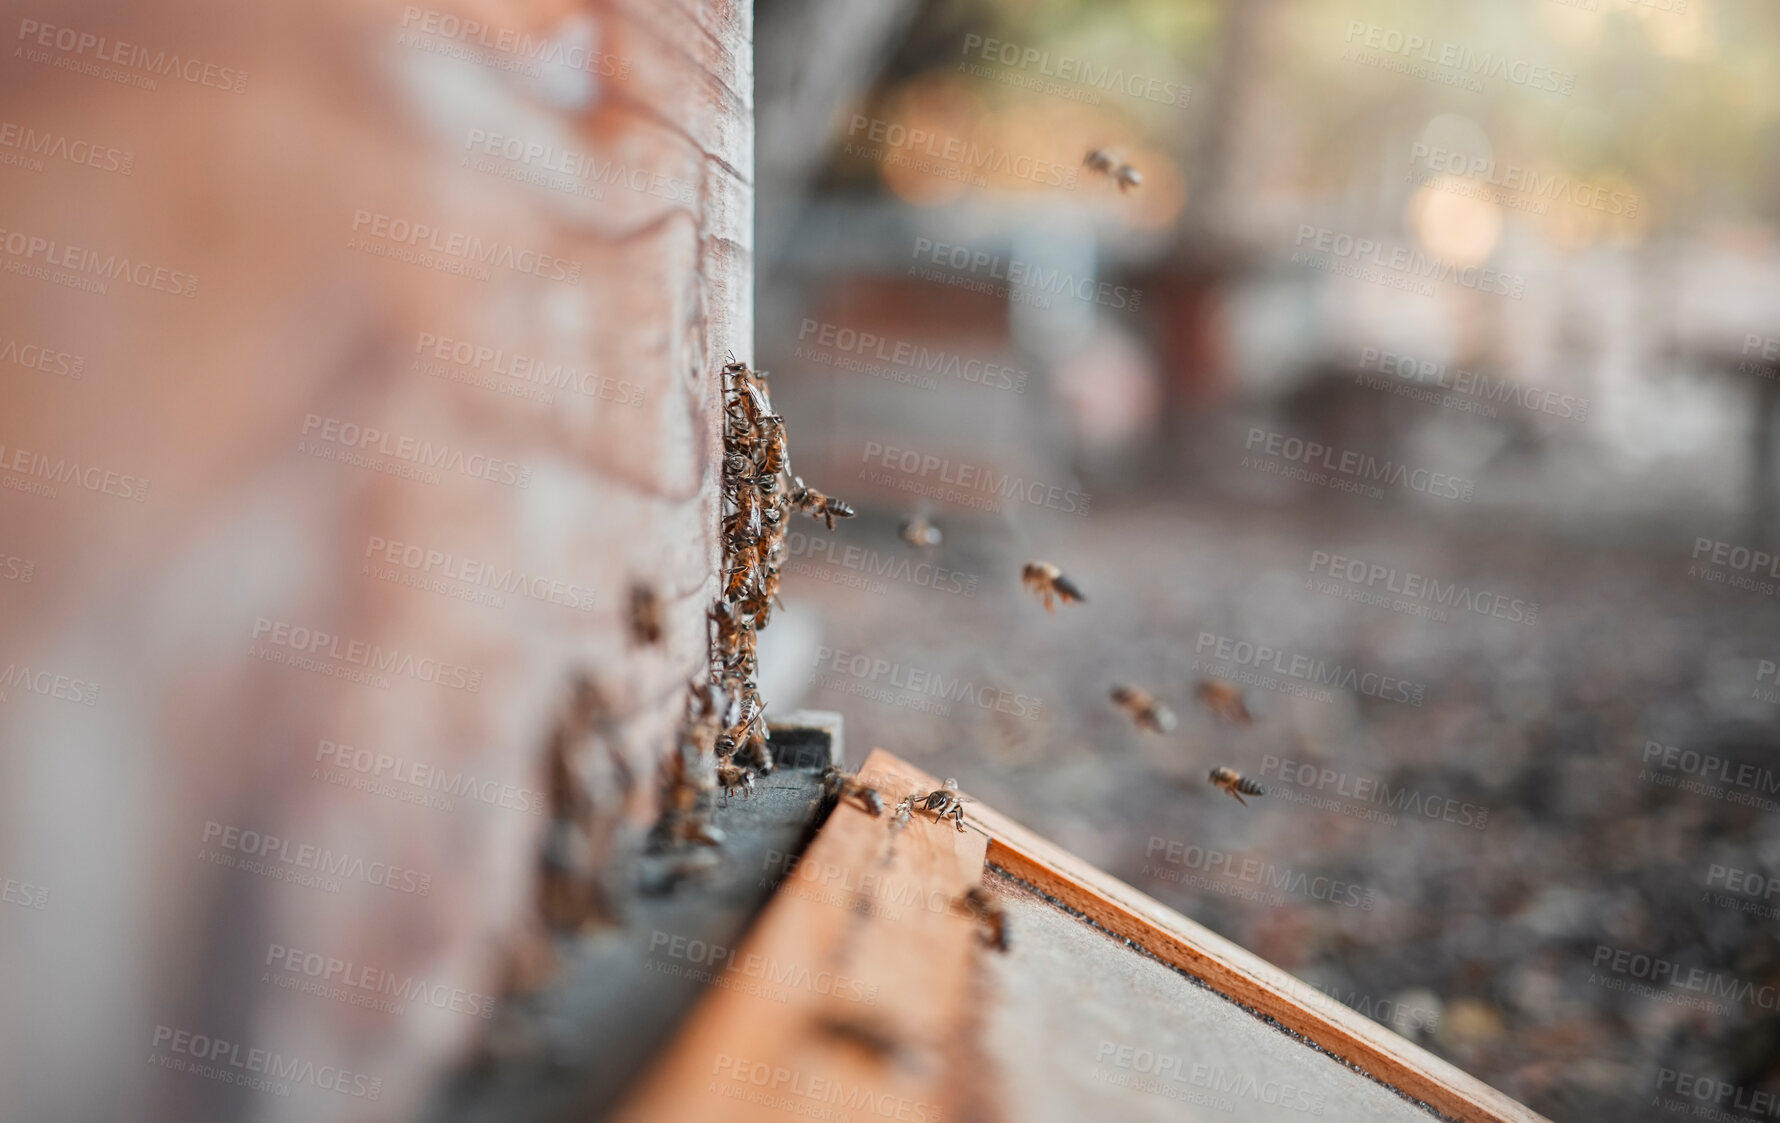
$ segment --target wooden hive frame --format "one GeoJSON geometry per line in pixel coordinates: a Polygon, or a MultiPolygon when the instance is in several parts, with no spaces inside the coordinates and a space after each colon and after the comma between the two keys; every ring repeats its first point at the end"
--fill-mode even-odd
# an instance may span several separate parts
{"type": "MultiPolygon", "coordinates": [[[[842,800],[799,862],[806,876],[783,884],[734,962],[638,1089],[621,1118],[639,1121],[698,1119],[773,1120],[785,1116],[784,1098],[774,1092],[867,1088],[907,1102],[913,1117],[945,1100],[955,1067],[897,1064],[842,1034],[822,1031],[860,1005],[820,985],[803,985],[785,965],[805,965],[832,981],[843,978],[849,994],[873,993],[871,1023],[893,1036],[947,1042],[972,1023],[960,981],[977,935],[950,904],[993,866],[1027,883],[1082,917],[1405,1096],[1463,1123],[1544,1123],[1541,1115],[1161,903],[1080,860],[993,809],[969,802],[962,834],[917,812],[917,829],[894,830],[853,802],[842,800]],[[883,886],[899,887],[893,899],[942,903],[892,917],[870,907],[870,898],[883,886]],[[780,976],[791,986],[762,1002],[759,984],[780,976]],[[854,901],[839,908],[829,886],[854,901]]],[[[904,793],[937,789],[939,781],[882,749],[875,749],[859,772],[893,803],[904,793]]]]}

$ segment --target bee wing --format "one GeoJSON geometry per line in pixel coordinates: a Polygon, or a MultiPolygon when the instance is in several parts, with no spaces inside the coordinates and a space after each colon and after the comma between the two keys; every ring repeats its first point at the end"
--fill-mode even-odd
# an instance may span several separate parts
{"type": "Polygon", "coordinates": [[[1086,602],[1086,597],[1075,583],[1065,575],[1059,573],[1052,583],[1066,602],[1086,602]]]}

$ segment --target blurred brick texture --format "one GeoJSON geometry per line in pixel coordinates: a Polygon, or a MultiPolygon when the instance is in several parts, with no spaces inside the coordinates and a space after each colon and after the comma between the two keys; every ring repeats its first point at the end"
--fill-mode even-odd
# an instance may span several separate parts
{"type": "Polygon", "coordinates": [[[602,812],[631,839],[653,815],[655,768],[704,651],[704,610],[715,590],[717,364],[752,351],[752,19],[746,3],[316,0],[8,4],[0,161],[0,566],[0,930],[0,1081],[8,1120],[403,1119],[485,1027],[477,999],[496,990],[502,945],[530,906],[543,746],[574,672],[591,669],[624,721],[602,777],[602,812]],[[623,622],[626,587],[641,578],[664,593],[670,626],[662,646],[633,650],[623,622]]]}

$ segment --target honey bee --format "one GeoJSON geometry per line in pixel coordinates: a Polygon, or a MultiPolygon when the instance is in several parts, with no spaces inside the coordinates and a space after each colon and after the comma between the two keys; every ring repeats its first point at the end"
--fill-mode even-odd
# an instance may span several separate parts
{"type": "Polygon", "coordinates": [[[732,605],[721,602],[707,612],[707,617],[715,626],[713,649],[718,663],[726,664],[754,647],[754,624],[740,615],[732,605]]]}
{"type": "Polygon", "coordinates": [[[1197,699],[1216,715],[1237,725],[1246,726],[1252,724],[1254,719],[1247,708],[1239,688],[1219,680],[1205,680],[1198,684],[1195,691],[1197,699]]]}
{"type": "Polygon", "coordinates": [[[754,788],[754,773],[747,768],[735,765],[729,757],[719,757],[716,774],[718,786],[724,791],[726,807],[728,799],[738,791],[742,792],[744,798],[749,798],[754,788]]]}
{"type": "Polygon", "coordinates": [[[776,480],[778,475],[787,470],[786,441],[783,419],[774,414],[763,429],[759,471],[762,476],[776,480]]]}
{"type": "Polygon", "coordinates": [[[1093,149],[1088,152],[1084,160],[1084,166],[1094,173],[1106,176],[1117,184],[1122,193],[1141,185],[1143,175],[1128,163],[1124,162],[1115,152],[1105,149],[1093,149]]]}
{"type": "Polygon", "coordinates": [[[896,804],[893,810],[890,823],[892,831],[900,830],[910,822],[915,795],[905,796],[905,797],[896,804]]]}
{"type": "Polygon", "coordinates": [[[951,817],[958,832],[964,833],[964,803],[972,801],[959,793],[957,781],[949,777],[941,788],[925,794],[912,797],[912,806],[935,812],[935,821],[942,821],[951,817]]]}
{"type": "Polygon", "coordinates": [[[827,529],[833,530],[835,518],[850,518],[856,514],[854,507],[840,500],[832,498],[804,484],[802,477],[796,477],[789,498],[791,506],[798,510],[825,521],[827,529]]]}
{"type": "Polygon", "coordinates": [[[1171,733],[1176,727],[1176,718],[1172,710],[1159,702],[1147,691],[1138,687],[1116,685],[1111,689],[1110,699],[1128,714],[1139,728],[1162,734],[1171,733]]]}
{"type": "Polygon", "coordinates": [[[899,529],[899,534],[903,541],[919,549],[925,549],[939,545],[942,539],[941,531],[923,516],[911,516],[902,520],[899,529]]]}
{"type": "Polygon", "coordinates": [[[1047,562],[1036,561],[1026,563],[1022,571],[1022,583],[1039,597],[1048,612],[1054,614],[1057,600],[1064,603],[1085,602],[1086,598],[1077,585],[1057,567],[1047,562]]]}
{"type": "Polygon", "coordinates": [[[1243,805],[1247,806],[1246,800],[1241,797],[1245,794],[1255,796],[1265,795],[1265,791],[1258,783],[1243,776],[1235,770],[1225,767],[1218,767],[1211,770],[1208,778],[1210,782],[1221,788],[1243,805]]]}
{"type": "Polygon", "coordinates": [[[773,772],[774,764],[769,744],[770,735],[763,716],[757,715],[742,745],[740,753],[753,767],[757,772],[764,774],[773,772]]]}
{"type": "Polygon", "coordinates": [[[716,740],[714,751],[720,757],[732,756],[747,736],[750,729],[760,717],[762,706],[749,690],[744,689],[742,694],[731,693],[722,716],[722,731],[716,740]]]}
{"type": "Polygon", "coordinates": [[[750,497],[748,501],[738,503],[738,510],[726,520],[723,530],[725,538],[737,545],[756,545],[761,536],[763,523],[762,512],[757,492],[751,489],[743,493],[750,497]]]}
{"type": "Polygon", "coordinates": [[[632,586],[630,591],[629,612],[633,643],[640,645],[654,645],[661,643],[664,633],[664,609],[660,598],[655,589],[646,583],[638,582],[632,586]]]}
{"type": "Polygon", "coordinates": [[[783,420],[773,413],[766,397],[759,385],[744,366],[743,370],[749,376],[738,379],[738,399],[749,423],[758,429],[767,421],[778,422],[783,420]]]}
{"type": "Polygon", "coordinates": [[[830,765],[823,773],[825,787],[830,795],[840,799],[855,798],[861,801],[867,811],[875,817],[881,817],[885,810],[885,802],[877,789],[859,781],[855,774],[846,772],[837,765],[830,765]]]}
{"type": "Polygon", "coordinates": [[[727,579],[723,596],[733,602],[743,597],[755,586],[759,554],[756,546],[745,546],[735,550],[732,559],[735,563],[727,572],[727,579]]]}
{"type": "Polygon", "coordinates": [[[1003,954],[1011,948],[1011,942],[1008,923],[1004,907],[989,891],[979,885],[968,890],[959,902],[966,913],[976,919],[982,927],[981,934],[985,943],[1003,954]]]}
{"type": "Polygon", "coordinates": [[[757,587],[742,598],[740,602],[741,607],[752,615],[758,626],[765,626],[770,620],[772,601],[762,588],[757,587]]]}
{"type": "Polygon", "coordinates": [[[778,472],[768,470],[763,466],[758,474],[752,477],[753,484],[766,506],[762,517],[773,516],[769,521],[776,522],[788,504],[784,502],[780,494],[781,477],[778,472]]]}

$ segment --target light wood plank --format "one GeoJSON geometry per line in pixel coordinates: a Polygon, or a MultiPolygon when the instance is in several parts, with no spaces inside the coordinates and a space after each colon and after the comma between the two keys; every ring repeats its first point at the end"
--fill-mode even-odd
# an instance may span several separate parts
{"type": "MultiPolygon", "coordinates": [[[[996,811],[975,802],[967,804],[967,822],[988,835],[987,859],[1082,913],[1115,934],[1135,942],[1165,962],[1203,980],[1218,991],[1273,1018],[1291,1030],[1358,1065],[1372,1075],[1453,1118],[1482,1123],[1547,1123],[1544,1118],[1516,1101],[1172,909],[1072,855],[996,811]]],[[[937,786],[937,781],[883,750],[874,750],[861,771],[863,778],[882,774],[925,790],[937,786]]]]}
{"type": "MultiPolygon", "coordinates": [[[[975,923],[951,909],[951,901],[982,878],[986,838],[918,815],[900,831],[848,801],[838,805],[740,949],[726,959],[721,978],[618,1117],[631,1123],[682,1123],[686,1120],[782,1120],[788,1112],[820,1118],[823,1107],[857,1118],[874,1116],[921,1121],[946,1117],[945,1048],[959,1036],[976,937],[975,923]],[[860,1034],[880,1035],[895,1046],[882,1053],[860,1042],[860,1034]]],[[[921,780],[884,753],[872,757],[891,802],[921,780]]]]}

